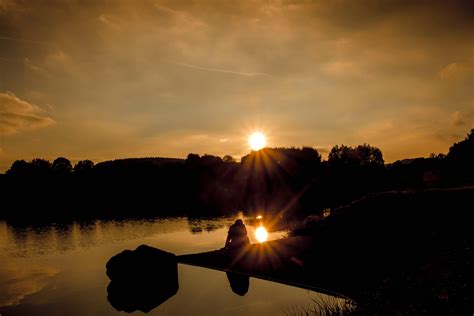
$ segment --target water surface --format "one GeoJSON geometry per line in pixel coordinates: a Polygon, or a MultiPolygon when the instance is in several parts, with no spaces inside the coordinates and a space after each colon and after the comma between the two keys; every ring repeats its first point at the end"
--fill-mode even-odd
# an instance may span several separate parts
{"type": "MultiPolygon", "coordinates": [[[[107,299],[107,288],[109,281],[105,273],[105,264],[112,256],[125,249],[134,249],[141,244],[145,244],[178,254],[182,254],[213,250],[223,247],[228,228],[240,214],[235,216],[210,219],[162,218],[143,220],[97,221],[67,224],[50,224],[42,226],[32,226],[18,227],[0,220],[0,312],[1,316],[20,315],[116,315],[125,313],[114,310],[107,299]]],[[[312,304],[314,300],[332,303],[335,299],[326,295],[298,288],[262,280],[251,278],[248,292],[243,296],[234,293],[224,272],[179,264],[178,268],[179,278],[179,289],[177,294],[148,313],[152,315],[285,315],[296,307],[306,307],[312,304]]],[[[251,242],[258,242],[254,234],[256,227],[249,225],[250,220],[244,218],[251,242]]],[[[283,230],[269,232],[269,240],[285,237],[287,233],[283,230]]]]}

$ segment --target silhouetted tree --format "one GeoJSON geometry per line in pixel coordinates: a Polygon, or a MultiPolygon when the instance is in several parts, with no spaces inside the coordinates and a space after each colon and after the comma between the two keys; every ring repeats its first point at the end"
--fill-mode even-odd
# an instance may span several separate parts
{"type": "Polygon", "coordinates": [[[463,183],[464,184],[474,184],[474,128],[470,132],[464,140],[454,144],[450,148],[446,158],[448,166],[446,167],[449,169],[448,176],[449,179],[450,177],[451,185],[463,183]]]}
{"type": "Polygon", "coordinates": [[[215,166],[219,165],[223,163],[222,158],[221,158],[217,156],[209,155],[205,154],[205,155],[201,157],[201,165],[208,167],[215,166]]]}
{"type": "Polygon", "coordinates": [[[318,151],[314,148],[310,147],[303,147],[301,150],[301,156],[303,160],[310,161],[320,163],[321,161],[321,156],[318,151]]]}
{"type": "Polygon", "coordinates": [[[325,186],[320,189],[325,192],[323,196],[329,200],[329,205],[347,203],[364,195],[370,192],[375,192],[387,189],[384,180],[386,171],[381,151],[376,147],[366,144],[354,147],[343,145],[339,146],[337,145],[332,148],[328,157],[328,167],[325,173],[325,186]]]}
{"type": "Polygon", "coordinates": [[[441,153],[435,154],[437,153],[431,153],[429,157],[431,159],[435,159],[442,160],[446,158],[446,154],[441,153]]]}
{"type": "Polygon", "coordinates": [[[364,144],[356,147],[356,151],[361,160],[361,164],[364,165],[372,165],[383,166],[384,164],[383,156],[381,151],[379,148],[372,146],[368,144],[364,144]]]}
{"type": "Polygon", "coordinates": [[[335,145],[331,150],[328,156],[328,162],[332,165],[348,164],[353,160],[355,160],[355,154],[353,148],[348,146],[343,145],[339,146],[340,145],[335,145]]]}
{"type": "Polygon", "coordinates": [[[410,188],[423,188],[436,186],[440,185],[441,180],[444,169],[445,160],[442,154],[435,154],[428,158],[405,159],[396,161],[394,163],[387,165],[387,169],[390,176],[391,185],[393,189],[410,188]]]}
{"type": "Polygon", "coordinates": [[[303,193],[307,195],[306,200],[313,199],[313,197],[308,199],[309,195],[308,187],[315,184],[321,168],[321,155],[313,148],[305,147],[303,148],[264,148],[258,151],[253,151],[249,154],[242,157],[237,180],[243,193],[242,200],[246,208],[255,209],[253,210],[262,209],[277,211],[292,208],[292,211],[299,206],[300,199],[303,193]]]}
{"type": "Polygon", "coordinates": [[[349,146],[341,145],[342,146],[335,145],[331,150],[328,157],[328,163],[331,165],[346,165],[373,166],[377,165],[380,166],[384,165],[383,155],[379,148],[372,146],[368,144],[358,145],[358,146],[354,148],[349,146]]]}
{"type": "Polygon", "coordinates": [[[55,159],[52,165],[52,169],[54,174],[59,175],[66,175],[71,173],[72,171],[72,166],[71,162],[67,159],[63,157],[57,157],[59,158],[55,159]]]}
{"type": "Polygon", "coordinates": [[[191,166],[195,166],[195,165],[199,164],[200,160],[200,156],[197,154],[189,153],[186,159],[186,164],[191,166]]]}
{"type": "Polygon", "coordinates": [[[50,175],[52,170],[52,166],[50,162],[48,160],[37,158],[36,158],[31,161],[30,166],[31,164],[31,169],[32,175],[45,176],[50,175]]]}
{"type": "Polygon", "coordinates": [[[237,161],[230,155],[226,155],[222,158],[223,162],[228,163],[233,163],[237,161]]]}
{"type": "Polygon", "coordinates": [[[94,163],[90,160],[82,160],[78,162],[77,163],[74,167],[74,173],[77,174],[81,174],[90,173],[92,170],[94,166],[94,163]]]}
{"type": "Polygon", "coordinates": [[[21,160],[15,161],[7,172],[9,176],[0,177],[0,191],[11,200],[9,206],[16,206],[28,194],[30,201],[39,201],[55,191],[58,198],[53,202],[58,204],[75,199],[71,192],[88,190],[80,200],[75,200],[74,205],[102,205],[109,209],[114,205],[129,213],[128,207],[136,214],[139,203],[145,213],[154,214],[149,206],[155,206],[172,213],[179,210],[189,215],[200,216],[205,209],[214,213],[230,210],[277,212],[316,212],[325,208],[348,203],[369,193],[387,190],[422,189],[430,187],[467,185],[474,182],[474,129],[464,140],[451,146],[448,156],[440,154],[427,158],[405,159],[385,166],[381,150],[376,147],[366,144],[353,147],[342,145],[333,147],[327,161],[321,161],[321,156],[316,149],[310,147],[296,148],[264,148],[244,156],[238,164],[229,154],[222,158],[210,155],[189,154],[186,159],[152,157],[121,159],[94,164],[91,160],[81,160],[75,166],[73,175],[70,161],[62,157],[56,159],[52,165],[49,161],[36,158],[29,163],[21,160]],[[48,177],[52,174],[72,174],[67,177],[48,177]],[[85,177],[79,175],[88,173],[85,177]]]}
{"type": "Polygon", "coordinates": [[[27,162],[24,160],[16,160],[12,165],[5,173],[14,176],[26,176],[30,174],[31,172],[31,164],[27,162]]]}
{"type": "Polygon", "coordinates": [[[470,133],[466,137],[464,140],[454,144],[450,148],[447,157],[450,161],[454,161],[461,164],[466,165],[470,165],[474,164],[474,129],[471,129],[470,133]]]}

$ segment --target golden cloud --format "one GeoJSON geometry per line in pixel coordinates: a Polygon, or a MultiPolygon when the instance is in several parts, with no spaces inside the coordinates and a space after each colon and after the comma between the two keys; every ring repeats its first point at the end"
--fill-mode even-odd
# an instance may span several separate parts
{"type": "Polygon", "coordinates": [[[55,124],[55,122],[51,117],[39,115],[44,112],[39,106],[32,104],[20,99],[11,93],[7,92],[8,93],[0,93],[0,135],[10,135],[25,131],[46,127],[55,124]]]}

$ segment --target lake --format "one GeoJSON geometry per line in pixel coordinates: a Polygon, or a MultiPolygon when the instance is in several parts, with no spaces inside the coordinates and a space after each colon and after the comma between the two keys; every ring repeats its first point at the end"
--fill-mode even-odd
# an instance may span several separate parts
{"type": "MultiPolygon", "coordinates": [[[[178,254],[192,253],[212,250],[223,247],[229,226],[239,217],[246,223],[251,243],[259,242],[254,234],[257,228],[253,221],[240,213],[234,216],[208,219],[189,219],[184,217],[138,220],[134,219],[106,221],[100,220],[67,224],[49,224],[41,226],[16,226],[0,220],[0,316],[21,315],[112,315],[125,314],[114,309],[107,299],[107,288],[109,281],[105,273],[105,264],[114,255],[126,249],[134,249],[142,243],[178,254]]],[[[152,315],[289,315],[297,309],[314,306],[314,301],[337,305],[337,299],[323,294],[277,283],[251,278],[248,292],[243,296],[233,293],[225,272],[178,264],[179,289],[178,293],[147,314],[152,315]]],[[[288,234],[283,228],[268,232],[268,240],[283,238],[288,234]]],[[[135,314],[144,314],[138,310],[135,314]]]]}

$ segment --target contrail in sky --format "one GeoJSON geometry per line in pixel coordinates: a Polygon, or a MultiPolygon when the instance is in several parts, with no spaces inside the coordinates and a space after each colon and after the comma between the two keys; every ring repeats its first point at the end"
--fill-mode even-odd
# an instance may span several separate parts
{"type": "Polygon", "coordinates": [[[27,39],[15,38],[3,36],[0,36],[0,40],[4,40],[13,41],[29,43],[44,45],[47,45],[51,43],[46,42],[30,40],[27,39]]]}
{"type": "Polygon", "coordinates": [[[232,74],[250,77],[257,76],[272,76],[270,75],[265,73],[251,72],[240,72],[222,69],[206,67],[203,67],[194,65],[186,64],[187,63],[172,62],[172,64],[179,66],[205,71],[216,72],[232,74]]]}

